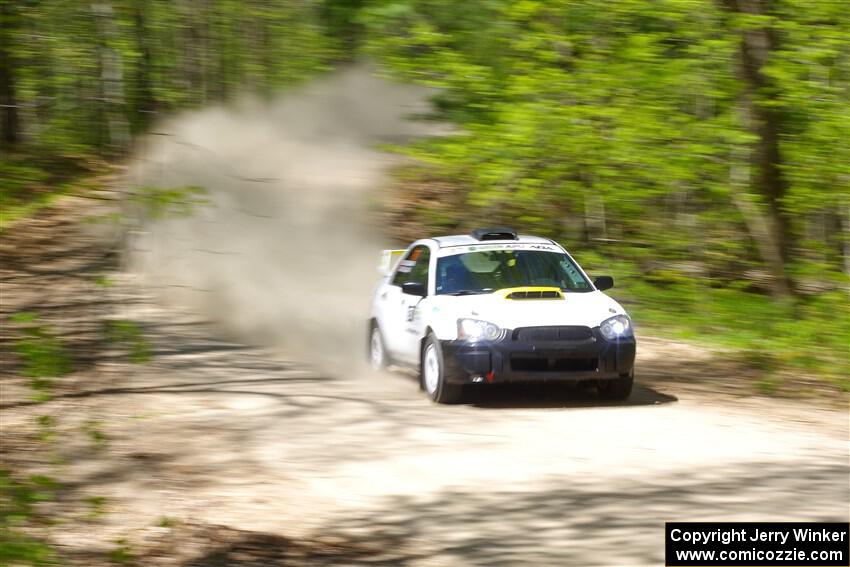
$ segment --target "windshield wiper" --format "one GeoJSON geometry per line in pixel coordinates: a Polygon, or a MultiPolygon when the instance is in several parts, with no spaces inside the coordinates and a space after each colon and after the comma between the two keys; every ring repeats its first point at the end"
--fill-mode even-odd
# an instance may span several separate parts
{"type": "Polygon", "coordinates": [[[460,296],[465,295],[469,295],[482,294],[491,293],[492,290],[459,290],[459,291],[447,293],[446,295],[460,296]]]}

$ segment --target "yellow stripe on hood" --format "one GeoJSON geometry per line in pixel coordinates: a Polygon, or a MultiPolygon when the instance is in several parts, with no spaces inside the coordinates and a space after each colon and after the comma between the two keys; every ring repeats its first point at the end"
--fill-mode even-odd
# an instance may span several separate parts
{"type": "Polygon", "coordinates": [[[551,300],[563,299],[563,294],[560,288],[548,286],[524,286],[520,287],[507,288],[496,291],[505,299],[514,300],[538,299],[551,300]]]}

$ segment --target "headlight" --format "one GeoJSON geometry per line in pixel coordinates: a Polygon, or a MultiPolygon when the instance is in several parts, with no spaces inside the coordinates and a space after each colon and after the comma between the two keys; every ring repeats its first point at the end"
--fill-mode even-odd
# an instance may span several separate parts
{"type": "Polygon", "coordinates": [[[600,325],[600,331],[603,337],[608,340],[614,340],[618,338],[628,337],[632,336],[632,327],[630,319],[624,315],[618,315],[605,320],[600,325]]]}
{"type": "Polygon", "coordinates": [[[502,330],[497,326],[491,323],[484,321],[472,319],[458,319],[458,338],[469,341],[492,340],[498,340],[502,334],[502,330]]]}

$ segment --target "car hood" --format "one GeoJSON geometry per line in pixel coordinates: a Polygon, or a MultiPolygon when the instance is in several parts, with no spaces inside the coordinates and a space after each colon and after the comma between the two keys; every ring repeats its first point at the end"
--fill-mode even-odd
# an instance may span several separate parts
{"type": "Polygon", "coordinates": [[[531,326],[570,325],[597,326],[606,319],[617,314],[625,314],[625,310],[614,300],[598,291],[583,293],[564,293],[564,299],[506,299],[502,294],[496,293],[481,295],[457,296],[437,296],[439,307],[455,313],[459,319],[466,317],[488,321],[501,327],[510,329],[531,326]]]}

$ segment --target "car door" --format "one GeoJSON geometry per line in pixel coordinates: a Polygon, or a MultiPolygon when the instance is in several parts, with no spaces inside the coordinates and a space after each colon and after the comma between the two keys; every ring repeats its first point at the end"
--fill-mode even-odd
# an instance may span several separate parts
{"type": "Polygon", "coordinates": [[[402,285],[409,281],[417,281],[418,275],[422,269],[422,265],[414,272],[424,253],[425,270],[427,278],[428,247],[424,245],[416,245],[399,262],[393,275],[387,283],[383,284],[377,295],[377,305],[376,314],[383,336],[385,346],[394,359],[409,362],[409,342],[407,338],[409,323],[408,317],[411,306],[411,300],[417,300],[422,298],[402,293],[402,285]]]}
{"type": "MultiPolygon", "coordinates": [[[[429,297],[402,293],[403,319],[398,355],[399,359],[414,365],[419,364],[420,352],[420,342],[424,333],[424,325],[423,310],[429,301],[429,297]]],[[[412,267],[406,281],[419,283],[423,286],[424,290],[429,291],[429,279],[431,268],[431,256],[430,249],[426,246],[421,246],[422,250],[415,256],[415,263],[412,267]]]]}

